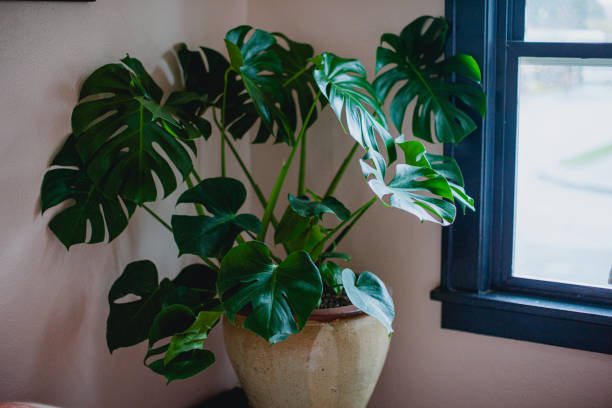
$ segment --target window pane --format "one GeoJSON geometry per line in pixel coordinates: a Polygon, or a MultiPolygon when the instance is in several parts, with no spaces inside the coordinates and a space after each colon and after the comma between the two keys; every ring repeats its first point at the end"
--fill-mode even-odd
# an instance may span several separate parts
{"type": "Polygon", "coordinates": [[[612,272],[612,86],[612,61],[568,59],[520,58],[519,63],[519,97],[515,231],[513,276],[611,288],[610,279],[612,272]]]}
{"type": "Polygon", "coordinates": [[[612,42],[612,0],[526,0],[525,21],[525,40],[535,42],[612,42]]]}

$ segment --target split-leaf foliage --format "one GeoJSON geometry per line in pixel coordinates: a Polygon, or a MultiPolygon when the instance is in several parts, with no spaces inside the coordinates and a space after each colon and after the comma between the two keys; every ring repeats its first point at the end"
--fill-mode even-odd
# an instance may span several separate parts
{"type": "MultiPolygon", "coordinates": [[[[325,290],[347,295],[353,305],[380,321],[391,334],[394,304],[382,280],[369,270],[358,275],[343,266],[352,258],[337,249],[342,240],[369,208],[378,201],[410,213],[425,221],[448,225],[455,219],[458,208],[474,210],[475,202],[467,193],[458,163],[450,157],[428,153],[423,142],[405,136],[393,137],[390,122],[402,133],[409,104],[414,101],[411,135],[422,140],[458,143],[475,129],[478,118],[484,113],[485,97],[479,85],[481,72],[473,58],[467,55],[443,56],[448,24],[444,19],[424,16],[409,24],[399,35],[383,34],[376,56],[377,77],[371,82],[361,62],[326,52],[316,55],[311,45],[295,41],[284,35],[241,25],[225,34],[225,54],[207,47],[189,49],[184,43],[175,48],[183,86],[166,96],[140,61],[129,56],[95,70],[82,84],[79,99],[72,113],[72,131],[52,161],[41,186],[41,211],[59,207],[48,223],[51,230],[68,249],[77,244],[112,241],[124,231],[138,208],[146,210],[172,234],[177,254],[193,254],[203,261],[185,267],[174,277],[161,277],[151,260],[130,262],[110,288],[107,342],[110,351],[147,341],[145,365],[171,382],[198,374],[216,361],[213,353],[205,348],[208,335],[223,316],[275,344],[302,330],[325,290]],[[328,103],[355,145],[324,192],[320,196],[305,186],[307,133],[328,103]],[[271,193],[266,197],[233,144],[248,136],[254,144],[270,142],[287,144],[288,154],[271,193]],[[335,191],[358,147],[363,150],[359,166],[374,196],[365,205],[351,209],[340,201],[335,191]],[[200,178],[195,160],[203,142],[220,134],[221,142],[221,177],[200,178]],[[264,214],[261,219],[243,210],[248,191],[240,180],[226,176],[226,151],[234,156],[256,196],[250,206],[261,204],[264,214]],[[288,194],[280,220],[275,218],[285,180],[294,158],[300,161],[297,194],[288,194]],[[172,216],[159,216],[146,204],[166,197],[182,186],[172,216]],[[382,102],[391,97],[388,117],[382,102]],[[265,237],[270,224],[274,230],[273,237],[265,237]],[[212,121],[219,132],[212,132],[212,121]]],[[[314,143],[327,143],[323,135],[309,135],[314,143]]]]}

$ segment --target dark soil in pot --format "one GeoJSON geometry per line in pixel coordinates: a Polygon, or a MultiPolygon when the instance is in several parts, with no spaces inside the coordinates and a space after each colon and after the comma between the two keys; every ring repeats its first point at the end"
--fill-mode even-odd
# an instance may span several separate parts
{"type": "Polygon", "coordinates": [[[320,305],[319,304],[319,309],[326,309],[340,307],[350,305],[352,304],[349,299],[344,290],[338,295],[333,291],[325,286],[323,293],[320,305]]]}

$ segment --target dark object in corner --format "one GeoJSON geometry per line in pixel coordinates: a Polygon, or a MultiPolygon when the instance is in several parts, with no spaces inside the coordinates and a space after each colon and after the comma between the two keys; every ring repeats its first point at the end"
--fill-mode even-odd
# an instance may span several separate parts
{"type": "Polygon", "coordinates": [[[236,387],[228,391],[223,392],[200,404],[195,405],[190,408],[248,408],[249,406],[248,401],[245,394],[241,388],[236,387]]]}

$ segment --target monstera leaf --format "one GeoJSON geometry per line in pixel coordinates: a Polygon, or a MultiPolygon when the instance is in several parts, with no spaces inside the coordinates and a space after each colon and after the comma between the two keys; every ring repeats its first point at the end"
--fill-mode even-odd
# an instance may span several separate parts
{"type": "Polygon", "coordinates": [[[386,152],[390,163],[394,161],[396,157],[395,145],[392,138],[387,129],[386,119],[381,107],[376,99],[373,87],[366,79],[366,70],[359,61],[352,59],[344,59],[330,53],[323,53],[320,66],[314,72],[314,77],[322,93],[327,99],[341,122],[344,109],[349,134],[367,151],[372,150],[376,152],[386,152]],[[378,143],[377,134],[382,140],[382,147],[378,143]]]}
{"type": "Polygon", "coordinates": [[[412,132],[414,136],[433,143],[434,131],[438,141],[457,143],[475,130],[476,125],[466,109],[454,104],[455,98],[483,116],[486,103],[485,96],[480,87],[481,74],[477,62],[470,56],[462,54],[442,60],[448,27],[445,19],[426,16],[417,19],[404,28],[399,36],[386,33],[381,38],[381,46],[377,48],[376,63],[377,73],[388,65],[393,66],[377,77],[374,83],[379,100],[384,101],[393,85],[400,83],[401,87],[394,96],[390,108],[390,117],[395,126],[401,133],[407,107],[410,102],[416,99],[412,121],[412,132]],[[465,83],[450,83],[445,79],[453,74],[457,74],[471,82],[465,83]],[[430,127],[433,119],[434,128],[430,127]]]}
{"type": "Polygon", "coordinates": [[[87,78],[81,88],[80,97],[81,101],[74,109],[72,115],[72,127],[76,143],[76,149],[86,165],[86,173],[109,196],[118,196],[138,204],[155,200],[158,194],[153,174],[160,180],[164,197],[176,189],[177,183],[171,162],[184,178],[192,170],[192,162],[182,143],[177,140],[175,135],[190,124],[177,122],[173,113],[177,107],[169,108],[161,105],[162,91],[144,69],[140,61],[128,56],[122,60],[123,64],[109,64],[100,68],[87,78]],[[166,158],[155,150],[154,145],[165,153],[166,158]]]}
{"type": "MultiPolygon", "coordinates": [[[[127,265],[122,274],[113,284],[108,295],[110,310],[107,322],[107,344],[111,352],[118,348],[137,344],[151,336],[151,329],[158,336],[163,331],[154,322],[161,311],[172,305],[189,310],[192,314],[204,310],[211,310],[219,305],[215,297],[216,272],[204,265],[198,264],[191,265],[183,269],[174,280],[164,279],[158,283],[158,275],[156,267],[150,260],[135,261],[127,265]],[[119,301],[128,295],[137,296],[137,300],[123,302],[119,301]]],[[[188,322],[186,326],[177,331],[183,330],[192,322],[188,322]]]]}
{"type": "Polygon", "coordinates": [[[305,251],[292,252],[279,266],[272,260],[270,251],[264,243],[257,241],[251,241],[233,248],[222,261],[217,286],[218,292],[224,299],[223,303],[228,318],[233,323],[236,314],[250,304],[251,308],[243,326],[259,335],[272,343],[283,341],[290,335],[298,332],[305,324],[312,311],[316,308],[322,294],[322,284],[319,271],[305,251]]]}
{"type": "Polygon", "coordinates": [[[240,181],[230,178],[219,177],[206,179],[196,186],[186,191],[179,198],[176,204],[185,203],[198,203],[203,205],[213,216],[200,215],[196,216],[174,215],[171,220],[175,240],[179,249],[180,254],[188,253],[204,257],[213,257],[221,259],[232,246],[238,234],[243,231],[260,232],[261,224],[258,218],[250,214],[236,214],[246,199],[246,190],[240,181]]]}
{"type": "MultiPolygon", "coordinates": [[[[271,47],[271,51],[275,53],[279,58],[282,65],[282,70],[279,75],[279,79],[282,84],[282,90],[285,95],[284,102],[281,108],[290,122],[290,126],[295,128],[297,123],[296,118],[298,109],[302,123],[306,120],[310,108],[314,103],[318,91],[318,87],[314,79],[313,74],[315,66],[312,62],[314,54],[314,49],[310,44],[300,43],[290,39],[282,33],[272,33],[278,39],[276,44],[271,47]],[[294,93],[297,97],[298,105],[296,106],[293,96],[294,93]],[[281,46],[284,43],[286,47],[281,46]]],[[[310,126],[317,120],[317,112],[315,108],[307,125],[310,126]]],[[[322,103],[321,108],[325,105],[322,103]]]]}
{"type": "Polygon", "coordinates": [[[70,135],[59,152],[52,161],[51,166],[63,166],[49,170],[44,177],[41,189],[41,208],[43,213],[48,209],[67,201],[73,201],[68,207],[58,212],[49,223],[49,227],[52,231],[68,249],[74,244],[83,243],[96,243],[104,241],[106,236],[109,242],[115,238],[127,227],[129,218],[134,211],[135,206],[132,202],[123,200],[117,196],[106,196],[97,183],[93,182],[85,171],[84,166],[75,148],[74,136],[70,135]],[[91,228],[91,235],[87,240],[87,226],[88,222],[91,228]]]}
{"type": "MultiPolygon", "coordinates": [[[[422,221],[429,221],[445,225],[451,224],[455,220],[456,209],[454,203],[454,193],[447,179],[433,168],[427,159],[425,148],[421,142],[416,141],[403,142],[403,138],[399,138],[398,146],[404,151],[406,164],[396,164],[395,169],[395,177],[387,184],[382,176],[362,160],[361,165],[365,172],[375,176],[368,181],[371,188],[381,200],[388,195],[390,205],[415,215],[422,221]]],[[[466,202],[471,199],[466,195],[466,202]]]]}
{"type": "Polygon", "coordinates": [[[393,301],[384,284],[376,275],[368,271],[361,273],[357,279],[355,273],[351,270],[347,268],[342,271],[342,283],[351,303],[367,314],[379,320],[387,329],[390,335],[393,331],[391,325],[394,318],[394,306],[393,301]]]}
{"type": "MultiPolygon", "coordinates": [[[[263,128],[261,125],[254,140],[255,143],[264,143],[272,133],[277,135],[276,142],[293,143],[293,134],[295,127],[291,127],[291,121],[285,114],[281,108],[287,101],[278,77],[282,71],[282,63],[278,55],[272,51],[271,47],[276,44],[276,39],[272,34],[258,29],[254,30],[249,39],[245,41],[247,34],[251,31],[252,27],[244,25],[229,31],[226,35],[225,42],[230,58],[230,64],[233,70],[239,74],[255,111],[262,122],[263,128]]],[[[234,123],[234,127],[249,128],[253,125],[252,116],[246,118],[238,125],[234,123]]]]}

